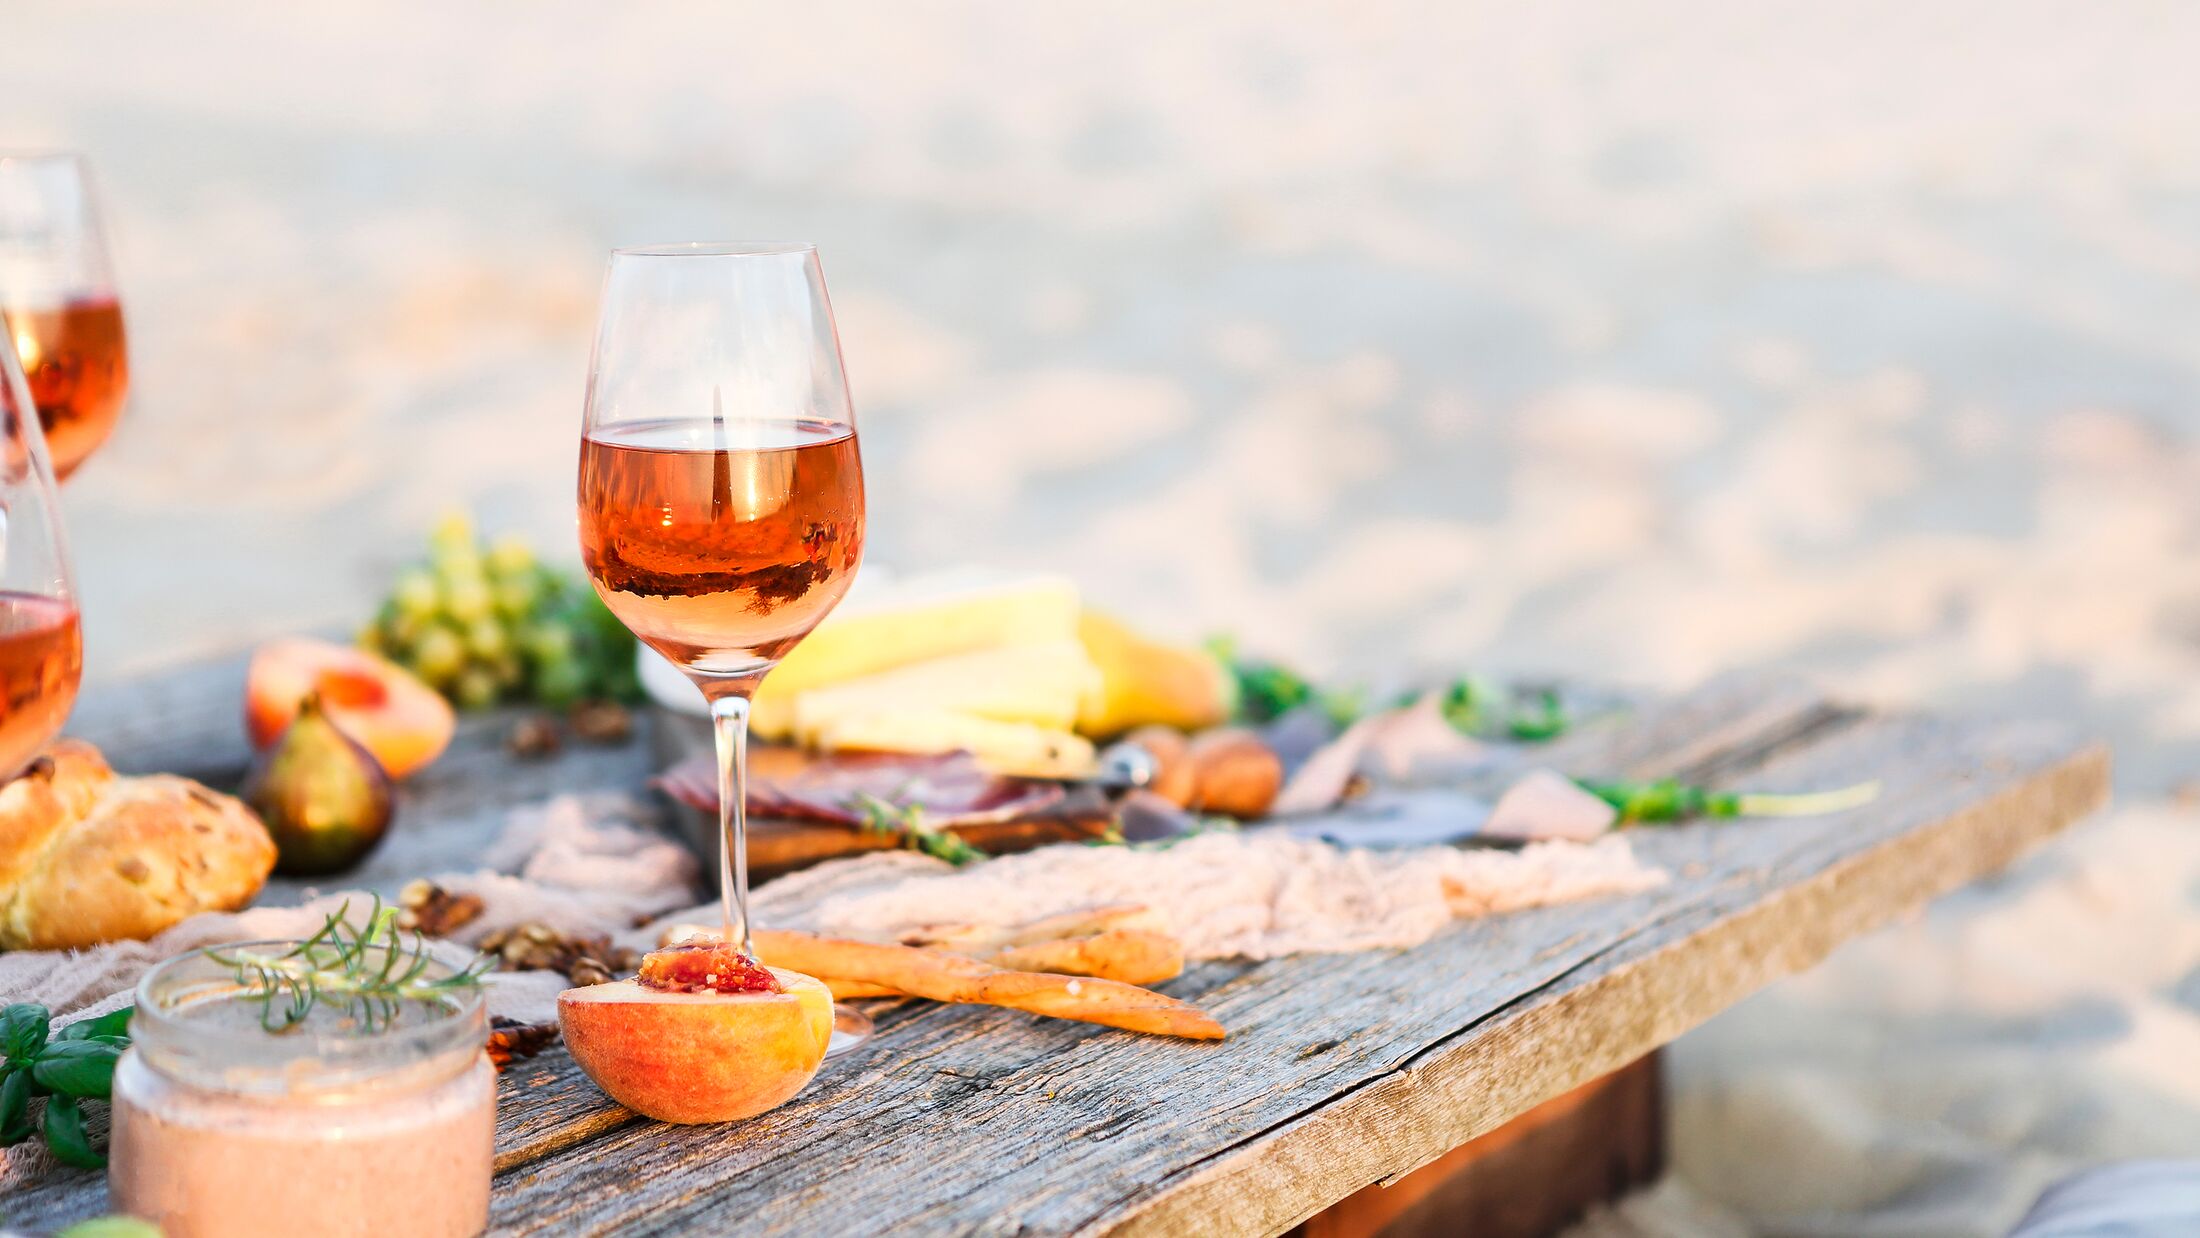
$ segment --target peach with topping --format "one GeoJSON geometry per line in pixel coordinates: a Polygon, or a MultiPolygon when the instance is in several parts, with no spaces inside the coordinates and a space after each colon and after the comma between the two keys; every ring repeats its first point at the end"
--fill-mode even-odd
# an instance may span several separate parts
{"type": "Polygon", "coordinates": [[[402,778],[433,761],[449,743],[456,725],[452,708],[433,688],[395,663],[365,650],[307,638],[285,638],[269,642],[255,651],[247,672],[245,715],[248,733],[256,749],[268,749],[284,734],[306,698],[318,693],[326,716],[347,736],[366,748],[392,778],[402,778]]]}
{"type": "Polygon", "coordinates": [[[565,1044],[578,1064],[610,1098],[639,1113],[668,1122],[694,1124],[732,1121],[766,1112],[793,1097],[811,1080],[823,1059],[833,1026],[832,996],[820,981],[800,973],[766,967],[731,947],[699,942],[645,955],[638,979],[565,990],[557,1002],[565,1044]]]}

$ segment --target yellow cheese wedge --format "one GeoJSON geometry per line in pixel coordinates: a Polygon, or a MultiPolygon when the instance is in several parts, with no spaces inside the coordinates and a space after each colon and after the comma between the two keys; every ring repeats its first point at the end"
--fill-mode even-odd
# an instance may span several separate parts
{"type": "Polygon", "coordinates": [[[988,582],[948,578],[891,589],[867,599],[851,598],[797,646],[767,676],[754,697],[751,720],[752,731],[762,739],[784,739],[794,731],[794,700],[810,690],[931,659],[983,649],[1074,640],[1078,632],[1079,598],[1074,584],[1060,576],[1034,576],[988,582]]]}
{"type": "Polygon", "coordinates": [[[1014,645],[937,658],[799,693],[793,700],[793,737],[799,742],[813,745],[841,719],[909,710],[946,711],[1004,722],[1020,722],[1059,732],[1073,729],[1083,700],[1098,690],[1100,675],[1080,641],[1069,639],[1038,644],[1014,645]]]}
{"type": "Polygon", "coordinates": [[[1203,649],[1165,644],[1143,636],[1112,616],[1088,609],[1078,630],[1088,656],[1101,671],[1101,689],[1089,695],[1075,729],[1086,735],[1105,739],[1142,725],[1159,724],[1187,731],[1198,731],[1225,722],[1237,709],[1236,679],[1222,663],[1203,649]]]}
{"type": "Polygon", "coordinates": [[[996,721],[946,710],[915,708],[841,718],[821,734],[819,746],[832,751],[884,751],[916,753],[970,752],[987,770],[1006,775],[1049,778],[1089,777],[1097,767],[1093,744],[1072,733],[1021,723],[996,721]]]}

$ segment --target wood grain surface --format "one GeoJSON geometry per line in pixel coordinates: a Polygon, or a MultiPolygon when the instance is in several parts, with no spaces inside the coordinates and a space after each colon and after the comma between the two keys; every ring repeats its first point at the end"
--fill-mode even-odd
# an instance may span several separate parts
{"type": "MultiPolygon", "coordinates": [[[[1636,842],[1673,880],[1645,894],[1463,922],[1415,950],[1198,965],[1163,990],[1203,1004],[1231,1030],[1222,1044],[1170,1042],[1002,1011],[906,1004],[882,1008],[874,1041],[825,1067],[811,1087],[781,1110],[735,1126],[683,1128],[636,1120],[599,1097],[558,1049],[512,1067],[502,1083],[493,1230],[502,1233],[828,1233],[1277,1233],[1371,1183],[1392,1181],[1542,1102],[1636,1059],[1769,982],[1939,893],[1984,876],[2106,798],[2107,755],[2058,729],[1867,715],[1831,704],[1799,682],[1727,678],[1669,702],[1641,704],[1535,752],[1534,759],[1578,774],[1693,777],[1763,790],[1814,789],[1877,777],[1883,794],[1869,806],[1825,818],[1692,824],[1637,832],[1636,842]]],[[[415,839],[396,852],[414,873],[441,866],[508,805],[558,789],[632,789],[647,773],[646,744],[576,753],[529,769],[501,754],[488,719],[408,799],[415,839]]],[[[54,1226],[104,1208],[97,1175],[68,1173],[41,1177],[0,1204],[15,1226],[54,1226]]],[[[160,731],[135,717],[124,731],[79,727],[104,744],[160,731]]],[[[218,755],[168,737],[167,761],[218,755]]]]}

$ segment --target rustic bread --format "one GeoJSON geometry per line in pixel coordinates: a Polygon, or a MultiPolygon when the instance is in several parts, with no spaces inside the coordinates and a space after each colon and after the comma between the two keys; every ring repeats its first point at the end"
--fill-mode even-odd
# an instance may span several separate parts
{"type": "Polygon", "coordinates": [[[75,949],[123,938],[145,939],[197,912],[241,908],[259,891],[275,861],[275,846],[261,822],[237,800],[176,776],[118,777],[92,745],[62,739],[21,776],[0,786],[0,949],[75,949]]]}

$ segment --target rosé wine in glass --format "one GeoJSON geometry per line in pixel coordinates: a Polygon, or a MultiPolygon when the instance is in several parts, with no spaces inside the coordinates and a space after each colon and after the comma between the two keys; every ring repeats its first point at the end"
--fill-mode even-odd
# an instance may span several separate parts
{"type": "Polygon", "coordinates": [[[0,154],[0,316],[24,370],[43,425],[55,480],[67,480],[110,435],[123,408],[129,380],[123,319],[88,167],[73,153],[0,154]]]}
{"type": "Polygon", "coordinates": [[[818,623],[846,591],[860,557],[863,534],[863,480],[854,432],[846,425],[814,419],[756,425],[747,446],[724,447],[706,422],[636,421],[605,428],[584,438],[580,469],[583,562],[609,607],[635,634],[678,666],[724,673],[771,666],[818,623]]]}
{"type": "Polygon", "coordinates": [[[745,752],[750,695],[779,659],[821,621],[846,592],[861,558],[865,494],[856,431],[817,251],[806,244],[669,244],[615,251],[607,274],[585,408],[578,478],[579,535],[585,564],[600,597],[638,637],[683,670],[710,703],[718,758],[723,939],[754,955],[748,914],[745,844],[745,752]]]}

